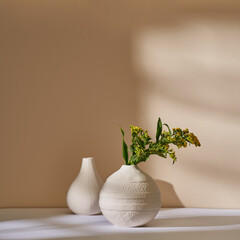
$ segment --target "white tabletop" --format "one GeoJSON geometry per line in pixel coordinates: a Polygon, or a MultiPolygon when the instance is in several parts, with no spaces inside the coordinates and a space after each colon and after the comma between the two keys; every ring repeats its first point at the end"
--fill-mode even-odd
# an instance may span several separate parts
{"type": "Polygon", "coordinates": [[[222,240],[240,240],[240,210],[214,209],[181,208],[171,209],[161,209],[155,219],[144,227],[126,228],[114,226],[105,219],[103,215],[85,216],[72,214],[67,208],[26,208],[12,209],[0,209],[0,239],[56,239],[61,240],[65,239],[72,240],[82,239],[91,240],[91,239],[98,240],[117,240],[121,239],[132,240],[155,240],[159,239],[168,240],[172,239],[176,240],[207,240],[211,239],[222,240]]]}

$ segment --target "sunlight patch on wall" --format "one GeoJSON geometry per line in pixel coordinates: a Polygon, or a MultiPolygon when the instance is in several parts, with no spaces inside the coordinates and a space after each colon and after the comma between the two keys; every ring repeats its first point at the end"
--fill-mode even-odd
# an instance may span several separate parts
{"type": "Polygon", "coordinates": [[[178,153],[179,160],[173,168],[170,160],[163,160],[153,157],[150,164],[141,165],[156,178],[171,183],[174,187],[178,196],[185,206],[214,207],[240,207],[240,193],[238,189],[240,178],[239,174],[240,168],[238,153],[240,142],[240,52],[240,33],[239,22],[223,19],[216,20],[194,18],[174,26],[154,27],[140,31],[134,38],[133,44],[134,54],[135,72],[142,88],[139,93],[140,105],[140,120],[142,127],[150,130],[154,136],[157,118],[159,116],[172,127],[187,127],[198,136],[202,144],[200,150],[192,147],[178,153]],[[224,203],[218,199],[219,195],[225,195],[224,203]],[[201,198],[209,193],[211,198],[201,198]],[[215,194],[211,194],[214,189],[215,194]]]}
{"type": "Polygon", "coordinates": [[[208,108],[213,107],[220,110],[224,110],[240,113],[239,88],[240,90],[240,47],[239,43],[240,37],[240,29],[238,23],[220,22],[214,22],[213,21],[199,21],[182,24],[173,29],[169,28],[165,29],[150,29],[139,34],[136,43],[136,50],[135,60],[137,64],[137,70],[141,69],[141,71],[147,81],[158,86],[163,94],[167,97],[172,98],[172,97],[187,101],[195,102],[208,108]]]}

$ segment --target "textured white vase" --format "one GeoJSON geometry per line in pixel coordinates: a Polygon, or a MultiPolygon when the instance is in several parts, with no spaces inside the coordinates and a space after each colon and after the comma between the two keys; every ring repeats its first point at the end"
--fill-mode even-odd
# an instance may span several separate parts
{"type": "Polygon", "coordinates": [[[102,212],[108,221],[115,225],[120,226],[131,227],[140,226],[144,225],[149,222],[155,217],[159,210],[161,206],[161,201],[159,188],[153,179],[147,174],[142,171],[135,165],[123,165],[120,169],[109,177],[104,184],[100,193],[99,204],[102,212]]]}
{"type": "Polygon", "coordinates": [[[67,196],[67,204],[71,211],[77,214],[89,215],[96,214],[100,213],[101,211],[98,204],[99,200],[99,195],[103,182],[98,173],[96,168],[95,163],[93,158],[82,158],[82,165],[80,171],[78,175],[71,185],[68,191],[67,196]]]}

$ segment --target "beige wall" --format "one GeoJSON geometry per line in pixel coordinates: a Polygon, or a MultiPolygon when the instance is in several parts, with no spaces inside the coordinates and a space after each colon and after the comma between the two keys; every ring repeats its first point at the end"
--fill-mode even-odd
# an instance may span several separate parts
{"type": "Polygon", "coordinates": [[[178,162],[172,167],[171,161],[153,157],[146,163],[139,165],[155,178],[161,189],[164,206],[240,208],[240,162],[238,153],[240,129],[240,46],[240,8],[231,1],[84,1],[22,1],[0,0],[0,8],[0,133],[0,207],[55,207],[66,206],[65,197],[69,186],[79,171],[82,156],[94,156],[100,175],[105,179],[123,164],[121,153],[121,139],[119,124],[125,129],[132,123],[147,129],[154,135],[157,117],[161,116],[163,120],[173,126],[188,127],[198,135],[203,147],[199,149],[191,148],[178,152],[178,162]]]}

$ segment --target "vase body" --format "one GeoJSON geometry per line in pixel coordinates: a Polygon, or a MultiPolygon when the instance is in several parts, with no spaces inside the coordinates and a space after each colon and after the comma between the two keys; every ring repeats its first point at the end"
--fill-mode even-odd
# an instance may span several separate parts
{"type": "Polygon", "coordinates": [[[109,177],[104,184],[100,193],[99,204],[102,212],[106,219],[113,224],[118,226],[131,227],[142,226],[151,221],[155,217],[159,210],[161,206],[161,201],[159,188],[153,179],[147,174],[142,171],[135,165],[123,165],[120,169],[109,177]]]}
{"type": "Polygon", "coordinates": [[[68,191],[67,196],[67,204],[71,211],[77,214],[89,215],[96,214],[101,212],[98,202],[99,202],[99,195],[103,182],[98,173],[96,168],[95,163],[93,158],[83,158],[81,167],[80,171],[78,175],[71,185],[68,191]]]}

